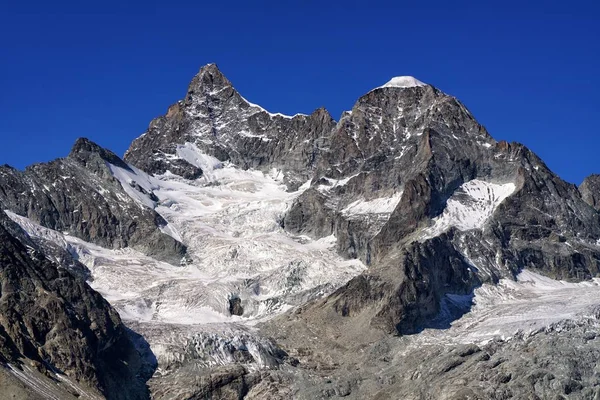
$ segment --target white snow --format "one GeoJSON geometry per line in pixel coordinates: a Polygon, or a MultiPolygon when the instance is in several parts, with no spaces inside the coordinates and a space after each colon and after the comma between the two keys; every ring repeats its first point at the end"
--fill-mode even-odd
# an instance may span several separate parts
{"type": "Polygon", "coordinates": [[[394,77],[384,85],[377,87],[380,88],[388,87],[403,88],[408,88],[415,87],[426,86],[427,84],[411,76],[398,76],[394,77]]]}
{"type": "Polygon", "coordinates": [[[475,179],[461,185],[448,200],[445,208],[442,214],[433,220],[433,226],[424,229],[422,235],[422,239],[434,237],[444,232],[451,227],[455,227],[462,231],[474,229],[482,229],[487,221],[493,214],[497,207],[509,196],[515,191],[516,187],[514,183],[497,184],[475,179]]]}
{"type": "Polygon", "coordinates": [[[331,178],[323,177],[328,183],[328,185],[319,185],[317,189],[322,192],[326,192],[332,189],[337,187],[344,186],[352,179],[360,174],[361,173],[359,173],[340,179],[335,179],[331,178]]]}
{"type": "Polygon", "coordinates": [[[416,338],[415,344],[430,343],[484,343],[493,339],[507,340],[518,334],[531,335],[543,330],[554,324],[567,320],[575,321],[588,319],[600,304],[600,279],[578,283],[572,283],[554,280],[543,276],[529,270],[524,270],[517,276],[517,282],[503,278],[498,285],[485,284],[476,290],[471,310],[461,318],[453,322],[449,329],[428,329],[416,338]]]}
{"type": "MultiPolygon", "coordinates": [[[[134,325],[136,331],[144,335],[160,363],[172,360],[199,359],[204,366],[231,362],[231,347],[247,348],[260,366],[269,365],[265,356],[270,345],[253,334],[253,325],[311,299],[330,293],[364,270],[365,266],[357,260],[345,260],[335,252],[335,236],[315,240],[302,236],[292,236],[281,229],[278,220],[297,196],[310,185],[306,184],[296,193],[287,192],[276,169],[268,174],[251,170],[245,171],[201,153],[195,145],[186,144],[178,147],[176,154],[205,171],[204,178],[191,182],[168,173],[159,177],[151,177],[133,167],[126,169],[110,165],[111,170],[132,198],[142,206],[155,208],[169,223],[162,229],[187,245],[192,262],[182,266],[176,266],[155,260],[132,249],[107,249],[40,226],[23,217],[7,212],[10,218],[18,223],[33,237],[44,237],[75,253],[91,271],[94,280],[89,284],[104,296],[119,312],[125,322],[134,325]],[[241,297],[244,316],[229,316],[228,300],[232,295],[241,297]],[[159,201],[153,202],[136,187],[156,195],[159,201]]],[[[569,319],[586,319],[600,303],[600,280],[578,283],[555,281],[526,270],[519,275],[517,282],[502,279],[498,286],[484,285],[476,290],[471,311],[453,323],[449,329],[430,329],[408,338],[416,345],[427,343],[480,343],[496,338],[510,338],[518,332],[532,334],[554,323],[569,319]]],[[[513,183],[495,183],[473,180],[464,184],[451,196],[444,211],[424,233],[435,236],[452,226],[464,230],[482,228],[498,206],[516,190],[513,183]]],[[[342,210],[348,215],[392,213],[401,197],[401,192],[388,197],[353,202],[342,210]]],[[[471,299],[448,294],[448,300],[457,303],[471,299]]],[[[345,184],[350,178],[334,183],[345,184]]]]}
{"type": "Polygon", "coordinates": [[[210,326],[206,326],[202,332],[193,332],[186,326],[179,325],[170,327],[169,335],[165,335],[160,326],[156,325],[149,327],[150,336],[155,337],[159,336],[164,337],[162,341],[153,346],[152,350],[159,360],[159,372],[163,372],[160,367],[161,363],[192,361],[201,366],[210,366],[226,364],[235,362],[234,350],[241,349],[248,351],[254,360],[253,364],[248,366],[251,370],[272,365],[269,355],[275,352],[274,345],[268,340],[256,334],[254,329],[233,324],[215,324],[210,326]]]}
{"type": "Polygon", "coordinates": [[[335,236],[314,241],[308,238],[289,235],[280,226],[278,221],[292,202],[308,185],[293,193],[287,192],[280,171],[274,170],[265,175],[260,171],[241,170],[200,152],[196,146],[188,143],[177,148],[177,155],[204,170],[204,177],[194,182],[170,174],[154,178],[133,167],[127,169],[110,165],[111,170],[128,194],[142,206],[153,208],[169,222],[162,230],[187,245],[191,262],[183,266],[175,266],[155,260],[129,248],[116,250],[103,248],[70,236],[41,227],[22,217],[9,213],[31,236],[42,236],[76,252],[80,259],[92,272],[93,281],[89,284],[111,302],[126,321],[192,325],[235,322],[251,324],[262,318],[273,316],[310,299],[333,291],[366,268],[360,261],[343,259],[335,252],[335,236]],[[243,317],[229,315],[228,300],[231,295],[240,296],[244,310],[243,317]],[[155,202],[137,188],[153,193],[159,200],[155,202]]]}
{"type": "Polygon", "coordinates": [[[306,114],[298,113],[292,116],[280,113],[272,113],[268,111],[261,106],[257,104],[251,102],[244,98],[244,97],[240,96],[249,106],[258,110],[266,113],[271,117],[279,117],[287,119],[291,119],[300,116],[307,116],[306,114]]]}
{"type": "Polygon", "coordinates": [[[149,179],[144,179],[141,171],[130,165],[131,170],[127,170],[109,163],[108,165],[113,175],[120,182],[122,187],[127,194],[143,206],[154,209],[156,203],[150,199],[147,195],[134,188],[132,184],[136,183],[148,193],[151,193],[153,189],[158,188],[151,183],[149,179]]]}
{"type": "MultiPolygon", "coordinates": [[[[346,260],[336,253],[334,235],[315,241],[307,237],[290,235],[281,228],[278,221],[296,197],[309,187],[309,181],[294,193],[287,192],[280,171],[273,170],[266,174],[251,170],[241,170],[200,152],[196,146],[188,143],[177,147],[177,156],[203,169],[204,177],[191,182],[169,173],[158,177],[152,177],[133,167],[127,169],[112,165],[108,166],[128,194],[143,207],[153,208],[169,222],[161,230],[186,244],[191,261],[182,266],[160,262],[132,249],[106,249],[71,236],[41,227],[25,218],[9,213],[31,236],[41,236],[69,249],[90,269],[93,279],[89,284],[106,298],[117,310],[126,324],[134,324],[137,332],[144,335],[161,363],[176,357],[199,357],[205,347],[200,342],[196,356],[189,354],[191,341],[205,339],[208,331],[215,343],[238,343],[232,340],[261,320],[275,316],[293,307],[330,293],[367,268],[359,260],[346,260]],[[242,299],[243,316],[231,316],[228,308],[231,295],[242,299]],[[148,193],[152,192],[159,200],[154,202],[138,188],[148,193]]],[[[238,344],[248,347],[259,366],[263,349],[254,339],[245,338],[238,344]]],[[[206,355],[205,364],[226,363],[230,358],[226,351],[216,350],[206,355]]]]}

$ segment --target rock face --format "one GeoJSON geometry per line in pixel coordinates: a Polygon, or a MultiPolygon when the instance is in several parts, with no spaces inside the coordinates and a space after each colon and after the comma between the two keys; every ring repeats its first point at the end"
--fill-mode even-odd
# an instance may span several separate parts
{"type": "Polygon", "coordinates": [[[233,297],[229,299],[229,311],[231,315],[235,315],[239,316],[243,315],[244,310],[242,304],[241,299],[238,297],[233,297]]]}
{"type": "Polygon", "coordinates": [[[299,367],[292,373],[285,370],[276,371],[269,380],[282,383],[270,386],[265,382],[257,383],[246,398],[252,399],[285,397],[280,395],[282,387],[289,392],[289,397],[300,399],[322,398],[373,399],[441,399],[446,400],[475,399],[488,400],[538,398],[593,399],[600,395],[594,371],[598,356],[597,322],[579,324],[568,322],[552,326],[532,336],[517,335],[509,341],[495,340],[485,344],[455,344],[426,343],[411,347],[402,339],[377,338],[375,344],[354,347],[352,342],[339,353],[319,347],[306,346],[302,348],[299,367]],[[330,357],[319,357],[324,351],[330,357]]]}
{"type": "Polygon", "coordinates": [[[595,174],[586,178],[583,182],[579,187],[583,200],[597,210],[600,210],[600,175],[595,174]]]}
{"type": "Polygon", "coordinates": [[[113,153],[85,139],[78,139],[68,157],[43,164],[35,164],[22,171],[6,166],[0,167],[0,201],[5,208],[17,214],[27,217],[45,227],[60,231],[65,231],[84,240],[106,247],[115,248],[130,246],[156,258],[178,265],[185,254],[185,246],[169,236],[161,232],[160,227],[167,224],[165,220],[153,210],[138,203],[126,193],[120,182],[112,174],[110,164],[129,170],[127,165],[113,153]]]}
{"type": "Polygon", "coordinates": [[[512,276],[523,268],[531,268],[560,279],[587,279],[599,273],[597,240],[600,236],[599,214],[583,201],[576,187],[563,181],[552,173],[537,156],[521,145],[495,142],[459,101],[430,86],[416,86],[407,88],[387,87],[378,88],[359,99],[351,112],[345,113],[330,136],[331,150],[323,152],[310,189],[300,196],[284,218],[285,227],[292,232],[319,237],[334,234],[338,239],[338,251],[351,257],[358,257],[371,266],[368,283],[362,275],[340,290],[332,304],[341,314],[352,315],[351,309],[375,302],[381,305],[371,322],[379,326],[384,319],[386,329],[402,332],[415,330],[415,321],[431,318],[439,312],[440,301],[445,293],[467,293],[482,282],[495,282],[501,277],[512,276]],[[380,206],[394,196],[398,200],[388,207],[380,206]],[[383,288],[373,282],[385,282],[383,288]]]}
{"type": "Polygon", "coordinates": [[[27,359],[41,374],[59,371],[91,389],[97,389],[110,399],[141,399],[147,396],[144,379],[138,375],[141,363],[140,357],[127,335],[118,315],[102,297],[88,286],[83,280],[72,275],[68,270],[47,260],[43,254],[19,227],[0,210],[0,364],[11,363],[17,367],[27,359]]]}
{"type": "Polygon", "coordinates": [[[152,120],[146,133],[134,140],[124,157],[126,161],[151,174],[162,174],[167,171],[192,180],[202,175],[199,161],[187,155],[185,144],[191,144],[207,154],[224,161],[229,161],[241,167],[268,170],[275,168],[283,172],[290,188],[296,188],[311,177],[320,153],[320,143],[334,126],[334,121],[325,109],[317,109],[312,115],[298,115],[290,117],[279,114],[271,114],[262,108],[247,101],[234,89],[231,83],[218,69],[214,63],[201,68],[190,84],[185,98],[170,107],[166,115],[152,120]]]}

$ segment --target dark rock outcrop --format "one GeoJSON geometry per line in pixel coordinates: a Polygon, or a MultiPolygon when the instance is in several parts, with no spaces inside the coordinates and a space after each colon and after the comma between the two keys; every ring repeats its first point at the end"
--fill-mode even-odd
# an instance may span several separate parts
{"type": "Polygon", "coordinates": [[[241,299],[238,297],[233,297],[229,299],[229,309],[230,315],[234,315],[239,316],[243,315],[244,310],[241,299]]]}

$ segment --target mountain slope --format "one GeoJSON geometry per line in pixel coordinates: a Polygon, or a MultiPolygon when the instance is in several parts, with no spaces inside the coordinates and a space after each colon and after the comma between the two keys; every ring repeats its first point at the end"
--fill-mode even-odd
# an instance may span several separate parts
{"type": "Polygon", "coordinates": [[[74,145],[68,157],[43,164],[35,164],[22,171],[6,166],[0,167],[0,201],[5,208],[20,215],[28,217],[45,227],[60,231],[66,231],[85,240],[97,243],[107,247],[120,247],[131,246],[157,258],[178,265],[185,254],[185,247],[160,230],[168,224],[158,214],[145,204],[141,204],[127,194],[128,186],[124,185],[114,178],[108,163],[128,168],[126,164],[111,152],[102,148],[86,139],[79,139],[74,145]]]}
{"type": "Polygon", "coordinates": [[[318,150],[304,166],[304,178],[311,178],[310,188],[301,193],[284,216],[283,225],[288,232],[317,239],[334,235],[340,255],[359,259],[371,267],[367,275],[355,278],[361,282],[366,279],[374,285],[349,283],[347,296],[341,291],[332,306],[346,316],[363,306],[360,299],[372,299],[380,305],[373,322],[386,330],[411,331],[438,313],[440,300],[445,293],[467,294],[483,282],[494,282],[503,277],[513,277],[523,268],[528,267],[557,278],[588,279],[599,272],[600,215],[583,200],[579,191],[553,174],[540,159],[522,145],[495,141],[458,100],[429,85],[404,77],[399,77],[361,97],[350,112],[345,113],[335,126],[327,124],[316,130],[311,128],[285,129],[282,124],[307,116],[285,117],[271,114],[245,101],[233,88],[230,82],[212,64],[202,68],[190,85],[187,98],[157,122],[128,149],[126,159],[153,173],[145,161],[158,157],[191,161],[195,168],[201,164],[185,150],[193,144],[197,150],[232,162],[240,167],[282,168],[286,183],[298,181],[298,165],[288,159],[296,155],[298,141],[318,150]],[[283,146],[286,158],[267,157],[257,161],[256,139],[266,147],[283,146]],[[264,126],[254,124],[257,118],[264,119],[279,132],[265,133],[264,126]],[[456,220],[478,212],[475,222],[456,220]],[[295,143],[286,142],[289,137],[297,138],[295,143]],[[163,155],[155,156],[157,145],[163,155]]]}
{"type": "MultiPolygon", "coordinates": [[[[53,379],[63,383],[63,391],[80,396],[88,391],[93,395],[98,390],[109,398],[118,399],[130,399],[145,398],[147,391],[143,380],[139,376],[141,361],[122,324],[118,315],[102,297],[88,286],[83,280],[72,275],[64,268],[47,260],[21,228],[0,211],[0,280],[2,284],[0,292],[0,357],[1,369],[9,368],[18,377],[25,377],[25,383],[30,383],[36,370],[40,373],[37,382],[53,379]],[[20,371],[30,371],[29,376],[20,371]]],[[[45,385],[39,384],[34,389],[35,397],[53,395],[52,389],[44,390],[45,385]]],[[[60,387],[55,388],[60,394],[60,387]]]]}

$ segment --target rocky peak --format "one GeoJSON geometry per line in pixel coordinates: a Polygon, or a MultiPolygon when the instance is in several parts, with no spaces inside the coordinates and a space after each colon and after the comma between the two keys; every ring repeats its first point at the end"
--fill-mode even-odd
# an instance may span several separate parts
{"type": "Polygon", "coordinates": [[[130,167],[112,152],[84,138],[79,138],[68,156],[48,163],[36,164],[28,167],[23,171],[0,167],[0,201],[3,207],[18,215],[30,218],[34,222],[47,228],[69,233],[84,240],[108,247],[116,248],[129,246],[168,262],[178,265],[185,253],[185,246],[160,230],[167,222],[151,208],[141,204],[129,196],[120,181],[115,178],[112,168],[120,168],[130,171],[130,167]]]}
{"type": "Polygon", "coordinates": [[[203,174],[193,172],[203,168],[190,155],[189,149],[212,156],[222,161],[228,161],[242,168],[251,168],[267,170],[274,168],[281,169],[290,188],[294,189],[310,178],[318,160],[319,147],[316,143],[317,139],[327,137],[336,123],[324,108],[319,108],[310,115],[287,116],[279,113],[271,113],[263,108],[244,99],[233,87],[231,83],[219,70],[214,63],[203,67],[190,84],[185,98],[169,108],[166,114],[153,120],[146,132],[132,143],[124,157],[128,162],[151,174],[162,174],[168,171],[189,179],[198,179],[203,174]]]}
{"type": "Polygon", "coordinates": [[[232,86],[231,82],[225,77],[216,64],[212,63],[201,67],[198,73],[192,80],[188,89],[188,93],[198,91],[209,92],[232,86]]]}
{"type": "Polygon", "coordinates": [[[112,164],[129,170],[129,166],[115,154],[111,151],[102,147],[88,139],[81,137],[76,140],[68,156],[68,158],[76,161],[85,166],[98,157],[107,162],[112,164]]]}

